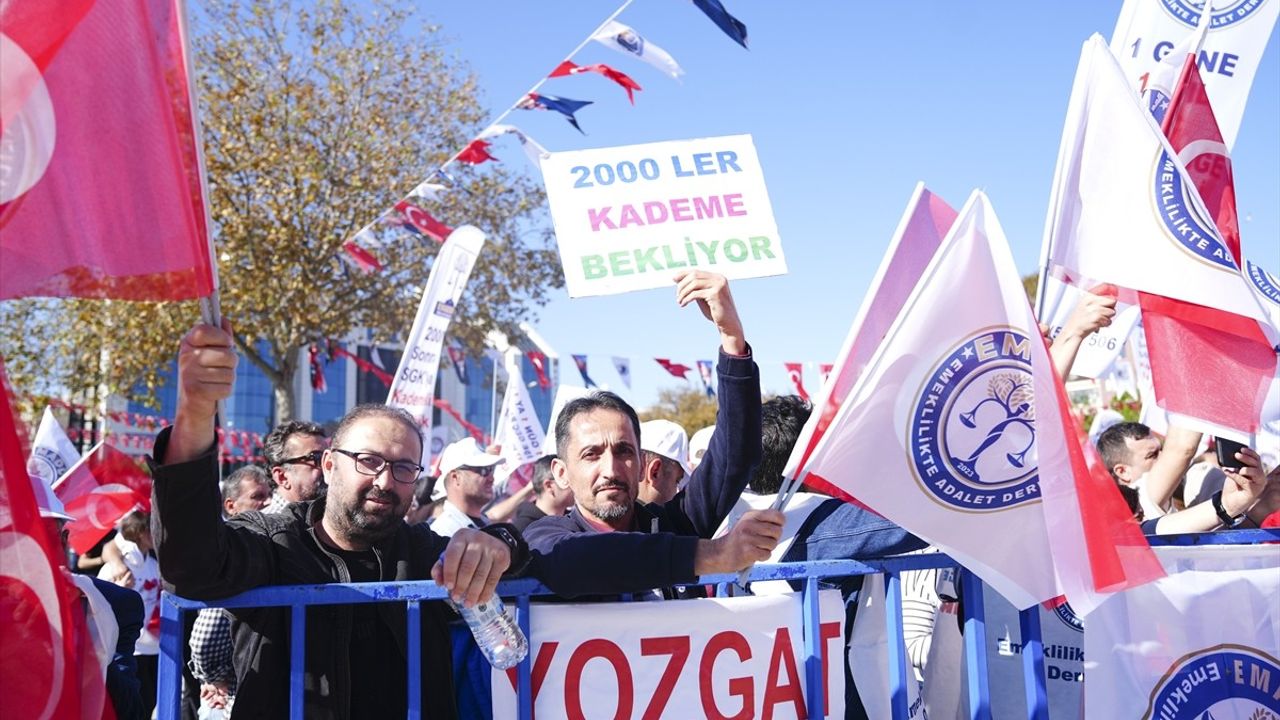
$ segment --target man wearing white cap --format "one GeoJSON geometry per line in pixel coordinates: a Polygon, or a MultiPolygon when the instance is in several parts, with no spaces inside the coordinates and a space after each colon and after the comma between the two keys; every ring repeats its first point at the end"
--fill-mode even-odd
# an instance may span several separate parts
{"type": "Polygon", "coordinates": [[[442,514],[431,523],[431,531],[449,538],[458,530],[464,528],[478,528],[488,524],[482,509],[493,499],[494,468],[503,459],[498,455],[488,454],[482,449],[474,438],[467,437],[446,447],[440,456],[437,494],[442,487],[445,500],[442,514]]]}
{"type": "Polygon", "coordinates": [[[697,468],[709,446],[711,438],[715,430],[715,425],[711,425],[697,431],[691,436],[689,444],[689,468],[691,473],[697,468]]]}
{"type": "Polygon", "coordinates": [[[682,482],[690,473],[688,458],[688,435],[682,426],[669,420],[659,419],[645,422],[640,425],[643,472],[638,491],[638,499],[643,503],[665,504],[675,496],[682,482]]]}

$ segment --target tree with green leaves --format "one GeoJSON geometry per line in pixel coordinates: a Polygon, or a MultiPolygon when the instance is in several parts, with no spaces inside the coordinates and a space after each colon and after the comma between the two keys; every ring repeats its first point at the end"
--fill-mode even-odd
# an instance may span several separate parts
{"type": "MultiPolygon", "coordinates": [[[[342,260],[342,244],[468,143],[484,119],[473,74],[446,51],[442,29],[420,23],[404,5],[382,0],[369,3],[206,0],[193,12],[193,50],[223,315],[232,322],[239,350],[274,386],[278,421],[293,417],[293,381],[307,344],[367,329],[378,342],[408,331],[439,244],[432,240],[380,222],[372,231],[383,270],[365,274],[342,260]]],[[[38,299],[5,303],[0,318],[13,383],[26,395],[84,396],[97,391],[152,394],[183,333],[196,318],[195,303],[144,303],[38,299]]],[[[563,282],[550,231],[543,222],[541,187],[520,170],[493,163],[480,168],[451,166],[457,186],[434,200],[418,200],[433,215],[449,224],[474,224],[487,234],[487,241],[455,313],[451,336],[476,353],[492,328],[510,333],[563,282]]]]}
{"type": "Polygon", "coordinates": [[[658,401],[652,406],[638,413],[642,421],[657,419],[667,419],[679,424],[691,435],[698,430],[716,423],[717,401],[701,390],[677,387],[661,389],[658,394],[658,401]]]}

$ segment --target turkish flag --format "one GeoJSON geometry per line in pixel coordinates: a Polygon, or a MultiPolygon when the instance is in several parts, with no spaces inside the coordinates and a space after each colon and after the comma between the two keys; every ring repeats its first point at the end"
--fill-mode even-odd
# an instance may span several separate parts
{"type": "Polygon", "coordinates": [[[806,402],[810,401],[810,397],[803,385],[803,363],[783,363],[786,370],[792,383],[796,390],[798,396],[806,402]]]}
{"type": "Polygon", "coordinates": [[[547,359],[544,353],[537,351],[526,351],[525,354],[533,368],[536,375],[538,384],[541,389],[549,389],[550,385],[550,380],[547,371],[547,359]]]}
{"type": "Polygon", "coordinates": [[[96,655],[87,648],[87,633],[79,593],[67,574],[64,552],[40,515],[26,466],[7,383],[0,363],[0,617],[5,618],[0,627],[0,692],[7,718],[66,718],[115,717],[106,698],[101,674],[96,667],[96,655]]]}
{"type": "Polygon", "coordinates": [[[443,243],[454,229],[436,219],[423,209],[414,204],[407,201],[400,201],[393,207],[403,217],[404,226],[412,230],[428,236],[439,243],[443,243]]]}
{"type": "Polygon", "coordinates": [[[673,376],[682,379],[687,379],[686,375],[692,368],[681,363],[664,358],[655,358],[655,361],[665,370],[673,376]]]}
{"type": "Polygon", "coordinates": [[[68,2],[15,2],[0,4],[0,67],[0,146],[4,147],[6,171],[0,175],[0,299],[33,296],[85,297],[136,300],[181,300],[208,296],[215,290],[196,132],[186,68],[181,8],[172,0],[75,0],[68,2]]]}
{"type": "Polygon", "coordinates": [[[75,518],[68,526],[69,544],[76,553],[83,554],[99,542],[130,511],[136,507],[150,510],[151,478],[130,456],[111,446],[100,444],[54,484],[54,494],[64,502],[67,514],[75,518]]]}
{"type": "Polygon", "coordinates": [[[467,147],[456,156],[457,161],[469,164],[480,164],[487,161],[497,161],[499,160],[487,151],[492,144],[482,139],[477,139],[469,143],[467,147]]]}

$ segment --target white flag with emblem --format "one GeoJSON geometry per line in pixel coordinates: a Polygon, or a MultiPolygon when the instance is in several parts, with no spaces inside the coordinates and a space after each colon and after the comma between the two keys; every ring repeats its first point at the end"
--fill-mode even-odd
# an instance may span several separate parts
{"type": "Polygon", "coordinates": [[[649,64],[675,80],[685,73],[672,56],[662,48],[648,41],[632,28],[622,23],[611,20],[592,36],[592,39],[611,49],[624,54],[631,55],[649,64]]]}
{"type": "Polygon", "coordinates": [[[534,462],[543,455],[543,445],[545,441],[545,432],[534,408],[520,370],[520,364],[518,360],[509,367],[508,381],[496,429],[494,442],[501,446],[501,455],[505,461],[497,467],[496,482],[504,484],[509,476],[525,464],[534,462]]]}

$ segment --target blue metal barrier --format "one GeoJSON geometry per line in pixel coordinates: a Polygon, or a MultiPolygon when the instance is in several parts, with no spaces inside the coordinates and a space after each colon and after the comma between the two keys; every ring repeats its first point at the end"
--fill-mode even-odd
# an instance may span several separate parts
{"type": "MultiPolygon", "coordinates": [[[[195,601],[165,593],[161,602],[161,633],[157,707],[161,720],[178,720],[179,714],[184,613],[212,607],[229,608],[291,607],[290,719],[299,720],[303,717],[305,610],[310,605],[355,604],[373,602],[406,602],[409,638],[420,638],[421,602],[446,599],[446,592],[432,581],[407,582],[335,584],[263,587],[223,600],[208,602],[195,601]]],[[[901,638],[904,630],[899,577],[904,571],[959,567],[947,554],[928,553],[865,561],[825,561],[758,565],[750,572],[750,581],[792,580],[803,582],[802,592],[807,708],[809,718],[824,718],[818,581],[822,579],[886,573],[886,628],[889,638],[901,638]]],[[[982,583],[975,575],[960,568],[970,718],[974,720],[990,719],[982,583]]],[[[1023,667],[1029,720],[1044,720],[1048,717],[1042,644],[1037,606],[1020,613],[1023,667]]],[[[1280,541],[1280,530],[1237,530],[1213,533],[1151,537],[1151,545],[1195,545],[1248,544],[1280,541]]],[[[890,641],[888,656],[891,706],[894,720],[908,719],[907,687],[910,670],[900,643],[890,641]]],[[[530,631],[531,597],[555,594],[533,579],[503,581],[497,591],[503,598],[514,598],[518,623],[528,638],[530,631]]],[[[409,719],[421,718],[419,675],[421,648],[418,642],[408,642],[409,719]]],[[[518,668],[517,706],[520,720],[532,719],[531,667],[533,648],[518,668]]],[[[705,576],[690,585],[728,585],[737,581],[737,574],[705,576]]]]}

